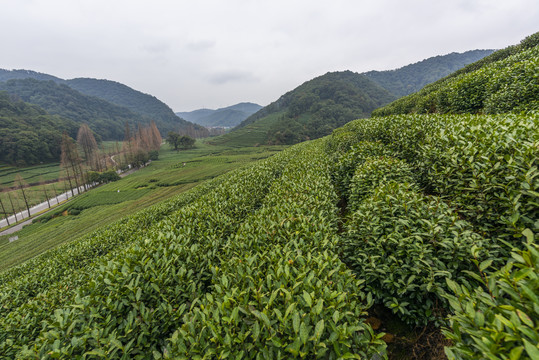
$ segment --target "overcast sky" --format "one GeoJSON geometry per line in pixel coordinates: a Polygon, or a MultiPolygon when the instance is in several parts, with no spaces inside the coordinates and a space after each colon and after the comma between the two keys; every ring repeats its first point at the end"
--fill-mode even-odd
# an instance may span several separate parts
{"type": "Polygon", "coordinates": [[[0,69],[29,69],[54,75],[62,78],[89,77],[118,81],[138,90],[155,96],[166,103],[175,111],[188,111],[203,107],[218,108],[245,101],[266,105],[306,81],[330,71],[352,70],[356,72],[395,69],[433,56],[476,49],[504,48],[539,30],[539,0],[233,0],[146,0],[0,0],[0,69]]]}

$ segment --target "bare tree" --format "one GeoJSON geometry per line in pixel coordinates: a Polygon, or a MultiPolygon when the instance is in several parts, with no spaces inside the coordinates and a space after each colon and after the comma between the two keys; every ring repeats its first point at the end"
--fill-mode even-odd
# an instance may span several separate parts
{"type": "Polygon", "coordinates": [[[17,218],[17,211],[13,204],[13,201],[11,197],[11,192],[8,192],[8,198],[9,198],[13,213],[14,213],[15,220],[16,222],[18,221],[17,218]]]}
{"type": "MultiPolygon", "coordinates": [[[[2,208],[3,213],[5,217],[6,221],[9,227],[10,224],[9,221],[9,215],[6,211],[3,203],[0,197],[0,204],[2,208]]],[[[0,194],[2,191],[1,186],[0,188],[0,194]]]]}
{"type": "Polygon", "coordinates": [[[79,181],[79,177],[82,175],[82,171],[80,165],[81,160],[78,154],[77,148],[73,141],[65,131],[62,136],[61,153],[61,166],[67,171],[67,176],[71,189],[72,194],[74,197],[72,184],[70,179],[73,178],[78,192],[80,191],[79,181]],[[71,176],[69,171],[71,168],[71,176]]]}
{"type": "Polygon", "coordinates": [[[92,170],[99,171],[101,170],[99,158],[98,153],[98,146],[94,136],[91,130],[87,124],[82,124],[78,131],[77,138],[77,142],[81,147],[83,151],[85,159],[88,165],[92,170]]]}
{"type": "Polygon", "coordinates": [[[162,143],[162,137],[154,121],[152,120],[150,124],[150,134],[152,146],[152,150],[159,151],[160,148],[162,143]]]}
{"type": "Polygon", "coordinates": [[[48,194],[46,188],[46,182],[41,178],[40,177],[40,182],[42,186],[42,189],[44,193],[49,208],[51,207],[48,194]]]}
{"type": "Polygon", "coordinates": [[[20,174],[17,174],[15,178],[15,184],[16,188],[18,186],[21,191],[26,207],[28,213],[28,217],[30,217],[31,216],[29,208],[28,200],[24,189],[27,185],[26,183],[20,174]]]}

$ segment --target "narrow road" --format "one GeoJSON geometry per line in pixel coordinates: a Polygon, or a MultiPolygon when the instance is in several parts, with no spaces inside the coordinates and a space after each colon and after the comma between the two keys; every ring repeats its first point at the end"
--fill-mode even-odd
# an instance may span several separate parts
{"type": "MultiPolygon", "coordinates": [[[[51,207],[69,199],[73,196],[71,191],[69,191],[50,199],[49,200],[51,207]]],[[[32,218],[17,225],[5,230],[0,232],[0,236],[13,233],[19,230],[24,226],[32,222],[32,218]]],[[[28,211],[24,210],[14,215],[8,216],[9,224],[12,224],[23,219],[28,218],[28,211]]],[[[46,201],[30,208],[30,214],[34,215],[43,211],[49,209],[49,205],[46,201]]],[[[138,170],[138,168],[131,168],[130,170],[120,173],[120,177],[124,177],[138,170]]],[[[0,229],[8,226],[8,222],[5,218],[0,221],[0,229]]],[[[80,194],[77,188],[74,188],[72,192],[76,195],[80,194]]],[[[82,193],[85,190],[82,186],[80,188],[82,193]]],[[[90,184],[86,186],[92,187],[90,184]]],[[[113,159],[111,160],[116,163],[113,159]]],[[[148,164],[151,162],[150,160],[148,164]]]]}
{"type": "MultiPolygon", "coordinates": [[[[49,199],[51,207],[60,203],[72,197],[72,192],[68,191],[68,192],[60,194],[53,198],[49,199]]],[[[28,211],[24,210],[14,215],[8,216],[9,224],[12,224],[22,219],[28,218],[28,211]]],[[[46,201],[35,206],[30,208],[30,215],[34,215],[48,209],[50,207],[46,201]]],[[[0,235],[10,234],[21,229],[25,224],[31,223],[31,219],[4,231],[0,232],[0,235]]],[[[8,222],[5,218],[0,221],[0,228],[8,226],[8,222]]],[[[80,194],[77,188],[74,188],[73,193],[76,195],[80,194]]],[[[84,188],[80,187],[81,191],[84,188]]]]}

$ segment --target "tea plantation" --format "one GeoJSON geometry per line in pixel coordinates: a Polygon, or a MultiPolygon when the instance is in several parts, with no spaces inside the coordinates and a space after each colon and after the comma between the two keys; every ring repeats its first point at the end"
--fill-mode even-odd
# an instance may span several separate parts
{"type": "MultiPolygon", "coordinates": [[[[378,111],[389,116],[352,121],[323,139],[295,145],[271,157],[214,178],[186,192],[62,245],[0,273],[0,358],[11,359],[375,359],[393,357],[407,341],[393,342],[371,319],[381,310],[408,329],[432,329],[442,338],[427,351],[441,350],[449,359],[539,359],[539,114],[537,110],[537,36],[527,39],[517,51],[506,51],[499,61],[487,61],[477,70],[448,78],[449,90],[441,85],[432,97],[422,97],[427,108],[421,108],[412,96],[378,111]],[[448,106],[450,110],[434,110],[432,114],[416,114],[431,106],[448,106]]],[[[112,193],[94,201],[113,202],[112,193]]],[[[93,206],[80,197],[80,210],[93,206]]]]}
{"type": "Polygon", "coordinates": [[[8,270],[0,274],[0,357],[5,358],[187,358],[256,358],[260,359],[311,358],[332,359],[386,357],[384,333],[375,331],[365,319],[374,303],[389,308],[405,323],[422,326],[430,322],[442,327],[454,345],[445,351],[457,358],[504,356],[534,358],[539,350],[538,251],[539,172],[537,168],[539,139],[539,114],[521,115],[406,115],[358,120],[317,141],[300,144],[246,168],[217,177],[173,199],[147,209],[8,270]]]}

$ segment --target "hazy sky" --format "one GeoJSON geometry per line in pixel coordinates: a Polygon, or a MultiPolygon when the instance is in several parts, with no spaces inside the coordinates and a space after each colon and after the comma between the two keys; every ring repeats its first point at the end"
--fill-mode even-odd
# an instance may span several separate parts
{"type": "Polygon", "coordinates": [[[306,81],[329,71],[351,70],[357,72],[394,69],[433,56],[476,49],[501,48],[517,43],[523,38],[539,30],[539,0],[238,0],[169,0],[0,0],[0,69],[28,69],[51,74],[62,78],[89,77],[118,81],[140,91],[151,94],[168,104],[175,111],[188,111],[203,107],[216,108],[246,101],[267,105],[286,92],[306,81]]]}

